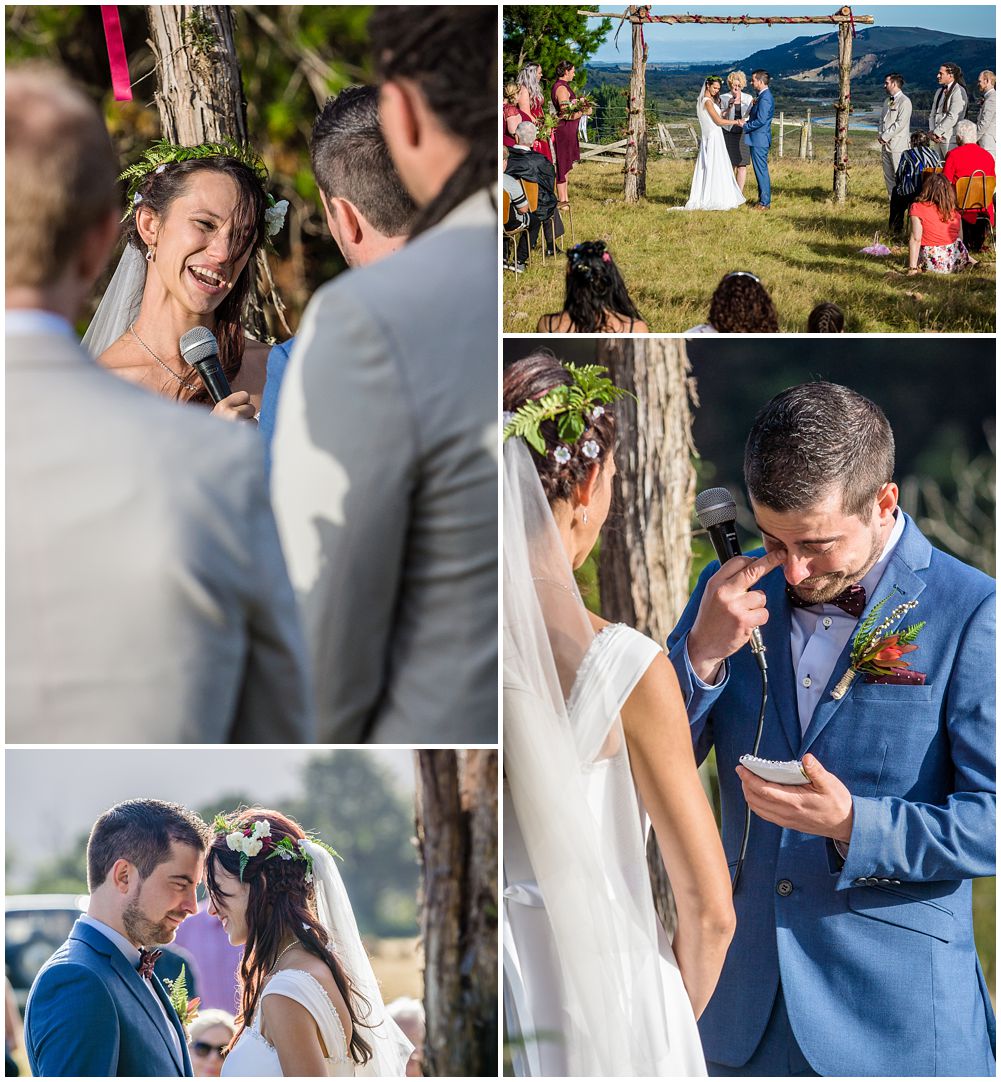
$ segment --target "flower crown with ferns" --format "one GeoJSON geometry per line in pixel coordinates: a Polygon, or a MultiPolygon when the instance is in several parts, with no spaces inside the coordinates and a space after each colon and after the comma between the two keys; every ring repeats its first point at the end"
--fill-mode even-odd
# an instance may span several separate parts
{"type": "MultiPolygon", "coordinates": [[[[549,452],[561,466],[569,462],[574,453],[571,449],[581,438],[591,423],[604,414],[604,406],[630,394],[627,390],[614,385],[607,375],[607,368],[596,365],[577,366],[568,362],[562,365],[572,378],[571,384],[557,386],[538,399],[528,401],[504,418],[503,439],[521,437],[542,456],[547,455],[547,447],[539,426],[546,420],[555,420],[558,435],[562,443],[549,452]]],[[[577,450],[586,458],[594,460],[600,456],[600,448],[596,440],[585,440],[577,450]]]]}
{"type": "Polygon", "coordinates": [[[240,162],[253,172],[266,196],[268,205],[265,211],[265,231],[268,239],[277,234],[283,226],[289,203],[286,199],[277,201],[268,191],[269,173],[262,159],[251,147],[242,145],[231,139],[215,143],[205,143],[192,147],[184,147],[163,139],[153,143],[144,153],[139,161],[122,172],[117,180],[127,182],[127,208],[123,222],[143,200],[140,189],[150,175],[162,173],[172,164],[215,157],[230,157],[240,162]]]}
{"type": "Polygon", "coordinates": [[[302,839],[294,840],[286,835],[276,840],[272,836],[270,822],[265,818],[242,826],[237,820],[227,820],[221,812],[214,818],[213,827],[216,837],[225,837],[228,848],[240,854],[239,879],[243,881],[244,872],[251,859],[263,853],[265,861],[276,858],[286,861],[302,861],[306,866],[304,879],[307,884],[313,882],[313,857],[305,850],[305,842],[311,842],[319,846],[336,858],[341,859],[337,852],[317,838],[308,836],[302,839]]]}

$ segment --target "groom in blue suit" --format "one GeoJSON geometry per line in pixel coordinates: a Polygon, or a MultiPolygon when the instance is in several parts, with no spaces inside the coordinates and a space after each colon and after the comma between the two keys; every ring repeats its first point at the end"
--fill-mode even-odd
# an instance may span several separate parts
{"type": "Polygon", "coordinates": [[[752,85],[757,93],[757,97],[742,125],[742,130],[749,148],[752,165],[759,190],[759,202],[755,205],[755,209],[770,209],[771,196],[770,179],[768,164],[768,156],[771,145],[771,127],[774,114],[774,100],[769,88],[770,76],[767,71],[759,70],[752,73],[751,79],[752,85]]]}
{"type": "Polygon", "coordinates": [[[740,851],[745,803],[753,810],[747,855],[734,897],[738,926],[717,989],[699,1022],[710,1074],[726,1076],[803,1075],[987,1076],[995,1074],[994,1016],[973,941],[971,879],[995,874],[994,580],[935,549],[897,505],[892,431],[878,406],[844,387],[818,381],[783,391],[758,414],[745,448],[745,480],[767,553],[708,566],[668,645],[685,696],[698,760],[715,746],[721,795],[724,845],[732,873],[740,851]],[[859,673],[839,697],[855,631],[883,598],[879,621],[907,602],[918,606],[892,617],[883,635],[924,620],[905,669],[887,676],[859,673]],[[760,627],[766,648],[770,689],[759,756],[770,760],[801,759],[810,784],[784,785],[764,781],[737,763],[753,746],[761,695],[760,673],[746,644],[753,627],[760,627]]]}
{"type": "Polygon", "coordinates": [[[87,915],[80,917],[67,939],[40,971],[31,988],[25,1013],[25,1043],[33,1075],[53,1077],[176,1077],[193,1075],[184,1030],[163,986],[152,970],[158,953],[145,948],[173,940],[178,925],[196,909],[195,889],[202,876],[209,831],[203,822],[181,806],[153,800],[135,800],[121,803],[104,814],[92,829],[87,855],[91,897],[87,915]]]}

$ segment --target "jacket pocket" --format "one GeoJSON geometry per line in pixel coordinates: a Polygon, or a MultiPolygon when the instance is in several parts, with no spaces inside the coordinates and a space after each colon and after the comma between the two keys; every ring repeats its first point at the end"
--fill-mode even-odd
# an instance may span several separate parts
{"type": "Polygon", "coordinates": [[[867,683],[861,677],[856,680],[851,692],[853,699],[863,701],[890,702],[904,704],[908,703],[913,704],[930,702],[934,697],[936,689],[933,684],[913,685],[867,683]]]}
{"type": "Polygon", "coordinates": [[[914,897],[896,886],[875,885],[851,887],[847,892],[847,903],[850,909],[859,915],[931,936],[943,942],[950,942],[954,933],[954,916],[950,910],[935,902],[914,897]]]}

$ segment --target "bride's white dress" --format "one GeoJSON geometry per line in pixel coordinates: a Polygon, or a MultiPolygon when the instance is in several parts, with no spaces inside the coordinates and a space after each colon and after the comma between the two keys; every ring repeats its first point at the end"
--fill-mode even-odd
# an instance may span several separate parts
{"type": "Polygon", "coordinates": [[[735,180],[733,169],[726,146],[722,128],[713,122],[707,111],[707,100],[704,95],[699,95],[698,112],[701,135],[700,147],[695,166],[690,195],[685,210],[727,210],[735,208],[746,202],[735,180]]]}
{"type": "Polygon", "coordinates": [[[286,969],[275,973],[264,988],[253,1021],[245,1029],[224,1062],[221,1074],[225,1076],[244,1077],[283,1077],[277,1050],[262,1036],[260,1029],[261,1006],[266,996],[275,994],[284,996],[304,1006],[314,1019],[328,1055],[325,1061],[327,1077],[351,1077],[368,1073],[364,1068],[357,1068],[349,1053],[346,1037],[338,1014],[326,991],[317,979],[303,970],[286,969]]]}
{"type": "MultiPolygon", "coordinates": [[[[636,955],[629,961],[635,988],[645,988],[641,1001],[615,1005],[629,1021],[631,1032],[611,1034],[613,1047],[629,1047],[629,1057],[620,1052],[621,1072],[668,1076],[706,1075],[706,1068],[694,1015],[674,955],[654,911],[644,853],[648,821],[635,786],[619,717],[621,707],[653,660],[663,652],[657,642],[622,624],[605,627],[590,644],[577,672],[567,703],[587,806],[607,843],[603,851],[613,854],[606,866],[606,881],[587,884],[587,891],[608,897],[628,895],[642,926],[639,942],[649,943],[649,958],[636,955]],[[648,1033],[660,1050],[639,1048],[648,1033]]],[[[599,1047],[610,1035],[590,1033],[570,1009],[547,911],[529,858],[521,826],[505,788],[504,859],[505,884],[504,977],[505,1017],[517,1075],[546,1076],[579,1073],[602,1073],[599,1047]]],[[[538,712],[538,702],[531,690],[506,686],[505,719],[521,709],[538,712]]],[[[593,988],[590,993],[599,1001],[610,989],[593,988]]],[[[580,942],[579,950],[587,953],[590,943],[580,942]]]]}

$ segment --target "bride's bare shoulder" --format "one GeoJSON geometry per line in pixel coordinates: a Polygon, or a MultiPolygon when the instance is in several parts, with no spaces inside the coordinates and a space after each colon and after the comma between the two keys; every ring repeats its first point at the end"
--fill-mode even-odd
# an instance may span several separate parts
{"type": "Polygon", "coordinates": [[[97,363],[104,368],[115,373],[115,375],[138,384],[146,382],[149,372],[149,367],[144,358],[137,354],[128,335],[123,335],[98,356],[97,363]]]}

